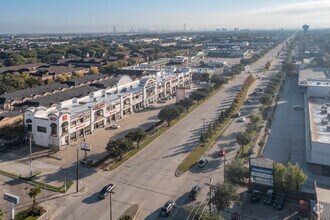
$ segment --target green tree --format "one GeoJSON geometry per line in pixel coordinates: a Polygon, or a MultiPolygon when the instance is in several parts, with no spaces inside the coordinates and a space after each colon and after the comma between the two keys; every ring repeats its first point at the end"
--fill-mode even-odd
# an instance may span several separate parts
{"type": "Polygon", "coordinates": [[[169,124],[167,125],[170,126],[170,122],[178,117],[179,117],[180,113],[177,107],[173,105],[170,105],[165,107],[159,112],[158,117],[160,120],[165,121],[169,124]]]}
{"type": "Polygon", "coordinates": [[[41,192],[41,189],[38,187],[33,187],[35,188],[31,188],[28,194],[31,199],[32,197],[33,201],[32,206],[32,210],[34,210],[37,203],[36,204],[36,200],[37,194],[38,196],[41,192]]]}
{"type": "Polygon", "coordinates": [[[100,73],[98,72],[100,71],[96,68],[92,68],[91,70],[90,68],[89,74],[92,75],[100,73]]]}
{"type": "Polygon", "coordinates": [[[0,220],[4,219],[3,218],[3,213],[1,209],[0,210],[0,220]]]}
{"type": "Polygon", "coordinates": [[[292,190],[299,191],[300,191],[302,187],[306,181],[307,180],[307,176],[299,166],[298,164],[294,165],[293,165],[289,162],[287,165],[286,184],[287,187],[292,190]]]}
{"type": "Polygon", "coordinates": [[[259,101],[264,105],[270,105],[272,101],[273,97],[274,96],[268,93],[265,93],[260,97],[259,101]]]}
{"type": "Polygon", "coordinates": [[[232,183],[240,184],[242,183],[244,179],[249,177],[249,169],[244,165],[242,160],[238,159],[236,159],[229,164],[225,166],[225,174],[226,180],[232,183]]]}
{"type": "Polygon", "coordinates": [[[187,110],[185,111],[188,111],[190,107],[194,104],[194,101],[190,98],[186,98],[182,100],[178,103],[182,106],[187,110]]]}
{"type": "Polygon", "coordinates": [[[207,140],[205,133],[206,132],[202,132],[201,134],[200,141],[201,143],[205,143],[207,140]]]}
{"type": "Polygon", "coordinates": [[[124,153],[132,149],[133,148],[133,144],[132,141],[126,138],[120,138],[116,140],[109,140],[109,141],[106,148],[107,152],[110,156],[112,158],[121,160],[124,153]]]}
{"type": "Polygon", "coordinates": [[[222,85],[226,83],[227,83],[228,80],[226,78],[222,77],[221,77],[218,75],[214,75],[216,74],[212,75],[211,80],[212,84],[213,82],[215,86],[215,88],[219,89],[221,86],[222,85]]]}
{"type": "Polygon", "coordinates": [[[140,142],[146,138],[147,137],[147,133],[143,130],[140,128],[138,128],[133,131],[131,131],[125,136],[129,139],[135,142],[136,142],[138,149],[140,145],[140,142]]]}
{"type": "Polygon", "coordinates": [[[275,188],[280,191],[282,191],[286,189],[286,179],[287,167],[280,163],[277,163],[274,167],[274,180],[275,188]]]}
{"type": "Polygon", "coordinates": [[[227,182],[223,183],[219,183],[213,188],[210,200],[210,203],[214,205],[217,209],[219,211],[225,208],[228,208],[231,204],[231,203],[240,201],[239,200],[239,196],[236,192],[236,188],[231,184],[227,182]]]}
{"type": "Polygon", "coordinates": [[[237,136],[236,135],[236,140],[239,145],[241,145],[242,150],[242,154],[243,152],[244,145],[246,145],[250,143],[251,142],[251,138],[249,134],[247,133],[239,132],[237,136]]]}
{"type": "Polygon", "coordinates": [[[197,91],[193,91],[190,95],[189,97],[194,100],[197,101],[198,101],[202,100],[206,98],[206,94],[203,92],[197,91]]]}

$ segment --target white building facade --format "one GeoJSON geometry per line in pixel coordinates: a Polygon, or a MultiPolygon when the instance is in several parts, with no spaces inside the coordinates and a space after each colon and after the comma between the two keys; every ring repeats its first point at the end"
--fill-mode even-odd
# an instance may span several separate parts
{"type": "Polygon", "coordinates": [[[121,119],[123,115],[128,115],[136,110],[147,107],[150,104],[155,102],[159,99],[174,95],[178,87],[187,87],[191,85],[192,81],[192,73],[190,68],[184,68],[178,73],[161,71],[153,75],[141,78],[133,81],[129,76],[125,76],[117,77],[116,81],[111,88],[103,89],[90,93],[86,96],[63,101],[55,104],[48,108],[40,106],[28,108],[24,113],[24,124],[27,132],[33,136],[33,143],[40,146],[61,148],[80,138],[93,133],[94,130],[102,128],[107,124],[111,124],[121,119]]]}

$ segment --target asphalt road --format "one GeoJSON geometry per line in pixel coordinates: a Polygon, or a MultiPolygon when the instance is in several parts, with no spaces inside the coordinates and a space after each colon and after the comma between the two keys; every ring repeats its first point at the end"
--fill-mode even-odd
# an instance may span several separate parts
{"type": "MultiPolygon", "coordinates": [[[[114,219],[118,218],[130,205],[138,203],[141,208],[137,219],[158,219],[161,206],[168,200],[175,200],[179,207],[188,204],[188,193],[193,185],[199,184],[204,187],[203,194],[206,195],[206,191],[205,183],[209,182],[211,176],[215,182],[220,181],[224,173],[218,171],[221,164],[220,159],[214,154],[214,160],[211,160],[204,169],[200,169],[194,168],[189,172],[180,177],[175,177],[174,174],[177,167],[189,152],[198,142],[203,126],[202,118],[208,123],[214,120],[222,109],[227,108],[230,104],[237,92],[236,88],[241,86],[248,74],[242,74],[234,79],[219,92],[198,108],[162,135],[136,156],[114,171],[108,172],[96,172],[84,177],[83,182],[87,188],[87,192],[79,197],[71,197],[64,200],[58,200],[54,206],[58,206],[55,219],[109,219],[109,200],[107,199],[100,201],[97,198],[97,192],[107,183],[116,183],[115,194],[112,195],[112,201],[113,215],[114,219]]],[[[256,71],[277,53],[282,47],[281,45],[277,50],[270,53],[250,67],[256,71]]],[[[235,130],[227,130],[230,134],[242,125],[233,121],[229,127],[235,130]]],[[[181,209],[177,207],[172,219],[180,219],[181,209]]],[[[218,151],[214,147],[213,151],[218,151]]]]}

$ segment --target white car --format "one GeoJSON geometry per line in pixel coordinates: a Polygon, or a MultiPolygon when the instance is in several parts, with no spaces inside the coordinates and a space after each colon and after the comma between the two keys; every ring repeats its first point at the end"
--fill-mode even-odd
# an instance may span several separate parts
{"type": "Polygon", "coordinates": [[[240,119],[239,117],[239,122],[245,122],[246,120],[246,118],[245,117],[241,117],[240,119]]]}
{"type": "Polygon", "coordinates": [[[120,125],[115,123],[114,125],[113,123],[110,127],[113,129],[117,129],[120,128],[120,125]]]}

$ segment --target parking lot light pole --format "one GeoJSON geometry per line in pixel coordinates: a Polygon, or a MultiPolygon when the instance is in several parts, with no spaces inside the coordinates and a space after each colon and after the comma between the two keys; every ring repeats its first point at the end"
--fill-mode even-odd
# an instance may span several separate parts
{"type": "Polygon", "coordinates": [[[32,176],[32,137],[33,137],[31,133],[29,136],[29,144],[30,158],[30,179],[32,176]]]}
{"type": "Polygon", "coordinates": [[[112,188],[111,191],[108,193],[110,194],[109,197],[110,203],[109,201],[110,205],[109,207],[110,209],[110,220],[112,220],[112,201],[111,194],[116,194],[112,191],[114,190],[112,188]]]}
{"type": "Polygon", "coordinates": [[[78,193],[79,189],[79,148],[77,145],[77,152],[76,157],[77,155],[76,168],[76,193],[78,193]]]}

